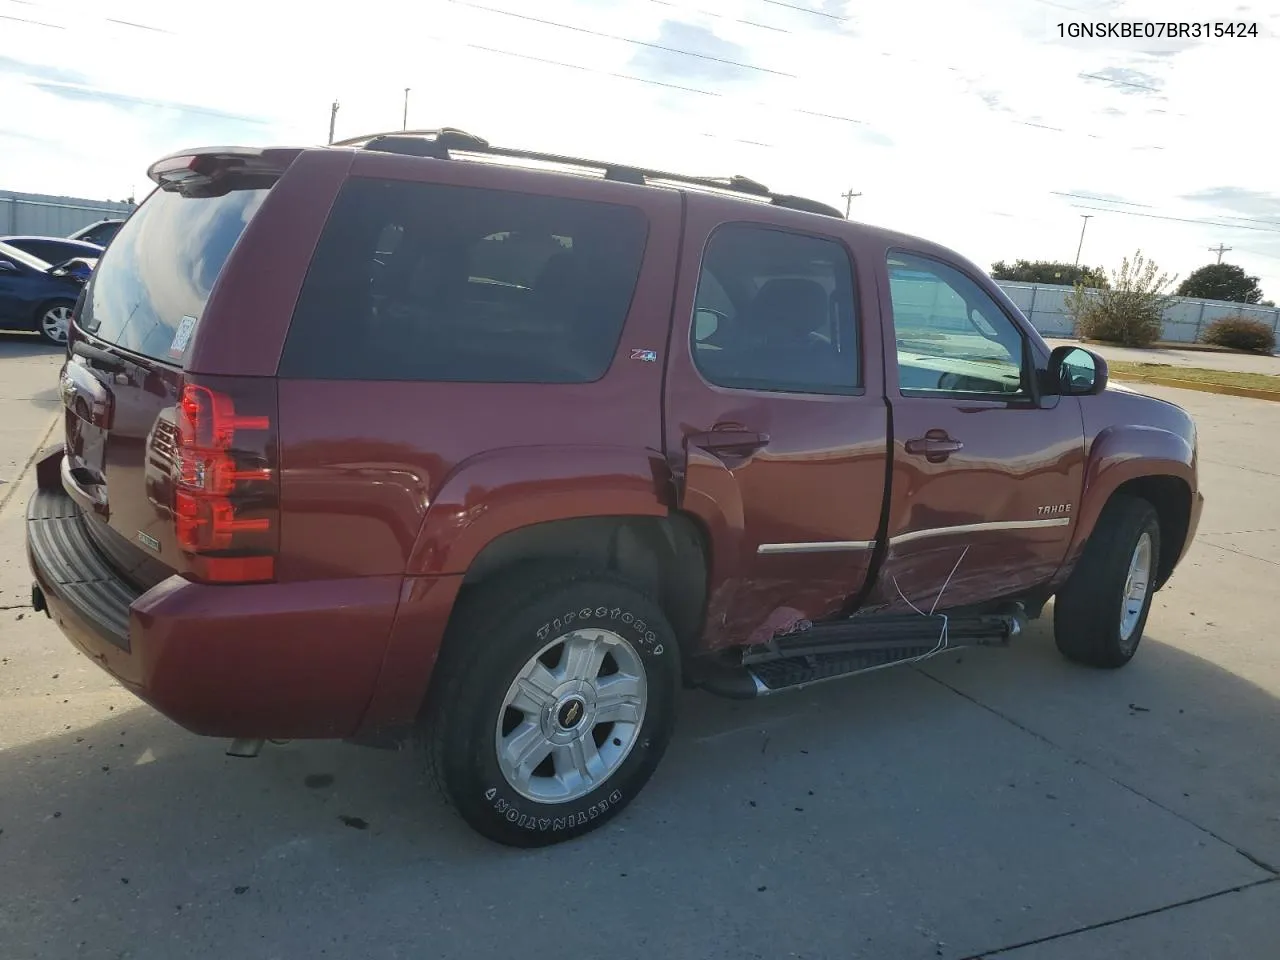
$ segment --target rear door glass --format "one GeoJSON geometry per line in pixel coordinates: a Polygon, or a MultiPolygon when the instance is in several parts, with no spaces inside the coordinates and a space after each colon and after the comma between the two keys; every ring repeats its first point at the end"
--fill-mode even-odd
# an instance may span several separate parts
{"type": "Polygon", "coordinates": [[[87,293],[78,326],[99,338],[146,357],[179,364],[225,261],[269,190],[233,190],[217,197],[187,197],[157,190],[126,223],[103,254],[87,293]]]}
{"type": "Polygon", "coordinates": [[[278,372],[284,377],[310,379],[573,383],[599,380],[613,359],[637,281],[648,230],[646,216],[636,207],[479,188],[354,178],[343,187],[324,230],[297,305],[278,372]]]}

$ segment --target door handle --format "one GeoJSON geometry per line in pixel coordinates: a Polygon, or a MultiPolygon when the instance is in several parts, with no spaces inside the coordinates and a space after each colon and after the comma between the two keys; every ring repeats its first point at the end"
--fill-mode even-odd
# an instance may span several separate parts
{"type": "Polygon", "coordinates": [[[718,455],[723,454],[739,458],[746,458],[766,447],[770,440],[768,435],[747,430],[725,429],[690,434],[685,438],[688,444],[718,455]]]}
{"type": "Polygon", "coordinates": [[[946,459],[949,455],[963,449],[963,443],[953,439],[942,430],[929,430],[924,437],[906,441],[904,447],[906,452],[911,455],[924,455],[932,462],[939,462],[946,459]]]}

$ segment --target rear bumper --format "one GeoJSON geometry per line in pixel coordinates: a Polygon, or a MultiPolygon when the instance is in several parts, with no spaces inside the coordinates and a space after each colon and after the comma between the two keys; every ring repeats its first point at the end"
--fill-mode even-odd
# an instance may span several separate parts
{"type": "Polygon", "coordinates": [[[398,576],[251,585],[202,585],[173,576],[141,594],[115,575],[88,538],[80,508],[60,489],[43,484],[27,505],[27,554],[34,577],[33,598],[81,651],[100,665],[129,690],[189,731],[210,736],[260,738],[341,738],[412,720],[424,695],[438,645],[461,578],[406,579],[398,576]],[[397,609],[405,608],[397,630],[397,609]]]}

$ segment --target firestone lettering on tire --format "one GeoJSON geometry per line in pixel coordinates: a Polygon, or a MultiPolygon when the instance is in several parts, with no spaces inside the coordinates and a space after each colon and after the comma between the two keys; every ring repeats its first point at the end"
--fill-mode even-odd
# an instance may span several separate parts
{"type": "Polygon", "coordinates": [[[613,790],[609,796],[598,801],[586,809],[555,818],[537,817],[520,812],[513,804],[499,796],[496,788],[492,787],[485,791],[484,797],[491,801],[494,811],[507,821],[522,829],[536,830],[544,832],[548,830],[561,831],[585,825],[592,820],[597,819],[622,800],[621,790],[613,790]]]}
{"type": "Polygon", "coordinates": [[[634,627],[639,634],[640,644],[655,655],[662,655],[665,650],[664,645],[657,642],[656,632],[649,629],[646,621],[637,618],[630,612],[619,607],[611,608],[600,607],[593,609],[586,607],[577,610],[571,610],[537,628],[536,635],[539,640],[545,640],[552,636],[568,631],[569,624],[591,618],[619,620],[623,623],[634,627]]]}

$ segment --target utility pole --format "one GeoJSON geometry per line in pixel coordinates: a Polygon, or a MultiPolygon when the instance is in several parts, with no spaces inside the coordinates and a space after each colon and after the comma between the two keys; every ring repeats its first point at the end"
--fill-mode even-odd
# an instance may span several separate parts
{"type": "Polygon", "coordinates": [[[1078,269],[1085,231],[1087,227],[1087,220],[1091,218],[1094,215],[1081,215],[1083,221],[1081,233],[1076,256],[1075,265],[1078,269]]]}
{"type": "Polygon", "coordinates": [[[408,107],[410,88],[406,87],[404,90],[404,107],[402,127],[403,130],[407,130],[407,117],[408,107]]]}
{"type": "Polygon", "coordinates": [[[329,128],[329,136],[328,143],[332,144],[334,140],[336,116],[339,110],[339,102],[335,99],[331,106],[331,110],[329,128]]]}
{"type": "Polygon", "coordinates": [[[1231,251],[1233,248],[1226,247],[1220,243],[1216,248],[1208,248],[1209,252],[1217,252],[1217,263],[1221,265],[1223,253],[1231,251]]]}
{"type": "Polygon", "coordinates": [[[846,209],[845,216],[848,220],[851,210],[851,200],[862,195],[860,192],[856,193],[851,189],[840,195],[846,200],[846,209]]]}

